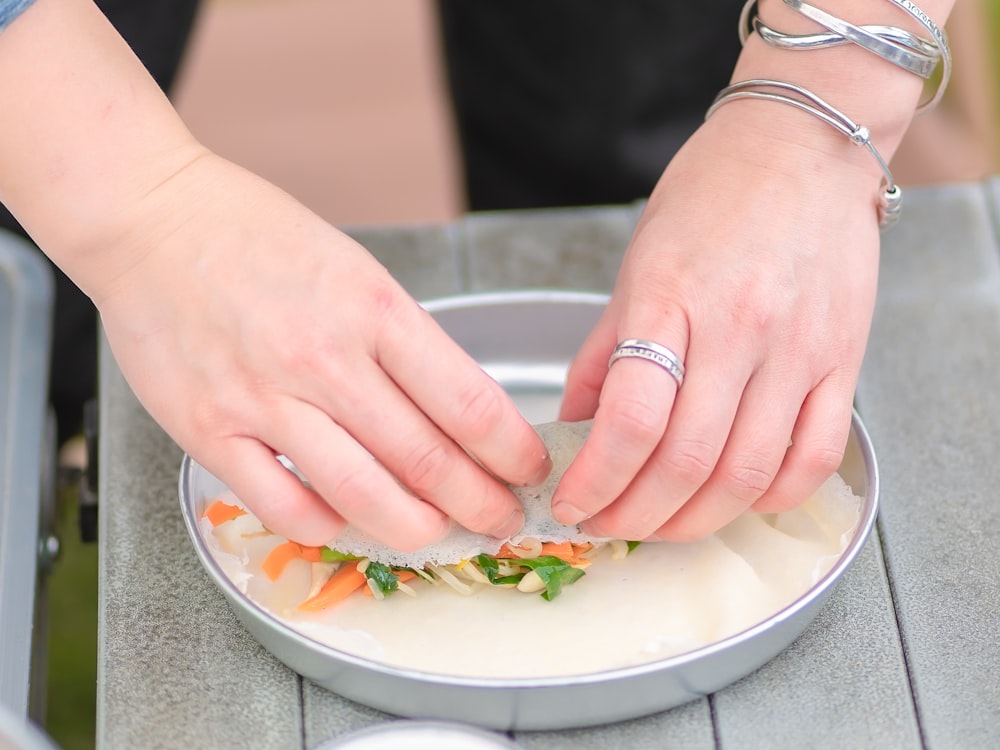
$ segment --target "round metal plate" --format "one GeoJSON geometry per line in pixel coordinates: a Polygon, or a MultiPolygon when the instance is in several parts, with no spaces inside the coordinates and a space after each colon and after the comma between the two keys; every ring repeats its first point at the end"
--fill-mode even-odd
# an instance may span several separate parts
{"type": "MultiPolygon", "coordinates": [[[[832,569],[797,601],[746,631],[695,651],[638,666],[568,677],[520,679],[473,679],[414,671],[365,660],[310,640],[244,597],[217,566],[196,527],[206,500],[219,495],[226,487],[197,463],[185,456],[180,477],[180,497],[184,518],[198,557],[246,627],[268,650],[293,669],[334,692],[391,713],[407,717],[464,722],[497,729],[545,730],[593,725],[633,718],[672,707],[722,688],[752,672],[790,645],[807,627],[866,542],[875,520],[879,494],[878,471],[871,443],[860,419],[856,413],[840,474],[863,500],[862,515],[856,534],[832,569]]],[[[601,295],[547,291],[458,296],[425,304],[445,330],[506,388],[532,423],[554,420],[568,364],[602,312],[607,298],[601,295]]]]}

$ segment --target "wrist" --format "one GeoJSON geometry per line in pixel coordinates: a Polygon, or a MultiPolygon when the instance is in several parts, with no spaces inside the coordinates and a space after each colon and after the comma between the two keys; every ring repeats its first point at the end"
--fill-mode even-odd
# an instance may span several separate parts
{"type": "Polygon", "coordinates": [[[775,173],[800,178],[804,181],[829,180],[853,185],[874,195],[876,184],[884,176],[877,163],[866,150],[854,144],[846,137],[812,116],[784,105],[765,101],[748,100],[719,107],[700,129],[709,132],[715,149],[724,149],[721,155],[753,165],[764,173],[775,173]]]}
{"type": "Polygon", "coordinates": [[[877,201],[879,224],[884,228],[894,225],[898,219],[901,210],[902,194],[895,181],[887,162],[872,142],[870,130],[807,89],[792,83],[768,79],[756,79],[734,83],[723,89],[707,111],[706,118],[710,117],[724,105],[739,101],[752,101],[783,105],[807,114],[845,137],[851,145],[865,148],[871,155],[882,173],[877,201]]]}
{"type": "MultiPolygon", "coordinates": [[[[932,17],[910,0],[891,0],[877,4],[858,0],[830,0],[826,9],[805,0],[767,0],[745,3],[739,22],[740,39],[745,43],[729,86],[722,90],[708,111],[708,117],[727,104],[739,101],[747,123],[761,116],[762,106],[787,111],[775,113],[769,127],[783,130],[783,135],[805,146],[810,142],[839,163],[869,172],[879,180],[875,200],[880,225],[884,228],[896,223],[903,198],[888,165],[916,112],[935,106],[947,84],[950,71],[950,53],[946,38],[932,17]],[[917,108],[925,82],[939,65],[941,69],[938,89],[917,108]],[[788,110],[813,120],[811,125],[790,124],[788,110]],[[831,135],[846,138],[840,145],[831,142],[831,135]],[[891,22],[871,15],[891,13],[891,22]],[[863,146],[852,154],[849,147],[863,146]]],[[[933,11],[947,12],[952,4],[947,0],[930,0],[933,11]]]]}

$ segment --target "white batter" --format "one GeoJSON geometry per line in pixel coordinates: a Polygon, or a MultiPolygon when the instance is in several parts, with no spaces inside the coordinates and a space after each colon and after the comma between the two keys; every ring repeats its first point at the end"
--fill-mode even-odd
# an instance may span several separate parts
{"type": "Polygon", "coordinates": [[[537,595],[482,585],[467,597],[446,586],[412,582],[416,597],[397,592],[381,601],[358,594],[322,613],[304,614],[294,609],[308,595],[310,563],[294,561],[275,585],[258,572],[261,560],[280,537],[243,539],[257,522],[247,516],[214,529],[203,520],[202,531],[227,574],[251,597],[309,637],[343,651],[393,665],[439,674],[494,678],[548,677],[598,672],[680,654],[736,634],[772,616],[807,592],[836,562],[854,534],[862,503],[837,475],[799,509],[778,515],[746,515],[708,539],[689,544],[644,544],[623,560],[612,560],[608,549],[597,556],[585,575],[550,603],[537,595]]]}

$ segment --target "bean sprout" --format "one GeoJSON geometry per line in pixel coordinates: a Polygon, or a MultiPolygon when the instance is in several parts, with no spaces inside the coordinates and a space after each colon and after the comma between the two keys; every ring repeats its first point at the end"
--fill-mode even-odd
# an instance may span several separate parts
{"type": "Polygon", "coordinates": [[[429,565],[433,573],[441,580],[462,594],[472,594],[472,588],[468,585],[457,578],[453,573],[441,566],[429,565]]]}

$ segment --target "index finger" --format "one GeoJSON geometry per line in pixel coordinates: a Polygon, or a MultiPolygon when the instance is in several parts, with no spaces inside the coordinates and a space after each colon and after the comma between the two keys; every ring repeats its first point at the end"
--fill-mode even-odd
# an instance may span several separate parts
{"type": "Polygon", "coordinates": [[[531,485],[540,483],[551,469],[551,460],[544,443],[500,385],[482,370],[479,364],[441,329],[426,311],[414,305],[414,314],[398,321],[386,330],[387,338],[376,354],[384,370],[419,408],[446,434],[468,451],[492,473],[512,484],[531,485]]]}

